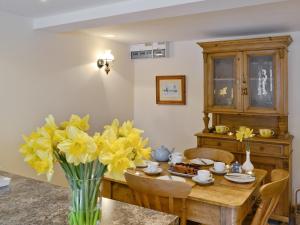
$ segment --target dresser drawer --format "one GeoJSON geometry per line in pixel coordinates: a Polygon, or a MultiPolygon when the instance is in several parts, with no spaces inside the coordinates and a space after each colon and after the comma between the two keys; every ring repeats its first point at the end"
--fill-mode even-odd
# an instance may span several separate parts
{"type": "MultiPolygon", "coordinates": [[[[250,143],[250,147],[251,153],[255,153],[260,155],[275,156],[283,156],[284,154],[284,147],[281,145],[270,144],[260,143],[250,143]]],[[[243,146],[243,149],[245,149],[245,146],[243,146]]]]}
{"type": "Polygon", "coordinates": [[[231,151],[237,152],[238,150],[238,145],[237,141],[233,141],[221,139],[207,138],[201,138],[201,147],[208,147],[221,149],[231,151]]]}

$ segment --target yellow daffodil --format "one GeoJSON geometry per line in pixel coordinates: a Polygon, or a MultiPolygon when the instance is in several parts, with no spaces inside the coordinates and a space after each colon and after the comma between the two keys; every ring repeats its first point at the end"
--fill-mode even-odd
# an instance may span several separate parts
{"type": "Polygon", "coordinates": [[[247,128],[245,129],[244,138],[249,138],[254,137],[253,130],[254,129],[247,128]]]}
{"type": "Polygon", "coordinates": [[[85,163],[89,162],[93,160],[94,153],[97,151],[97,147],[92,137],[91,137],[86,133],[76,127],[72,126],[68,126],[66,129],[67,137],[68,138],[64,140],[57,145],[57,148],[66,155],[67,162],[71,163],[75,165],[79,165],[81,163],[85,163]]]}
{"type": "Polygon", "coordinates": [[[77,115],[71,115],[71,116],[69,120],[70,121],[66,121],[62,123],[61,122],[61,126],[64,130],[65,129],[69,126],[72,126],[77,128],[83,131],[87,131],[89,128],[89,115],[84,116],[82,119],[77,115]]]}
{"type": "Polygon", "coordinates": [[[122,125],[119,129],[119,135],[122,137],[126,137],[130,135],[131,134],[135,134],[139,135],[139,134],[143,133],[143,131],[135,128],[133,126],[133,122],[131,121],[127,121],[122,124],[122,125]]]}
{"type": "Polygon", "coordinates": [[[241,142],[244,140],[242,139],[246,139],[251,138],[255,136],[255,134],[253,134],[253,129],[248,128],[244,127],[243,128],[243,129],[238,130],[236,133],[236,139],[240,141],[241,142]]]}
{"type": "Polygon", "coordinates": [[[20,151],[24,156],[25,157],[24,161],[26,161],[32,168],[36,170],[38,174],[42,174],[46,172],[48,180],[50,180],[53,174],[53,163],[54,159],[51,138],[46,129],[44,128],[40,128],[36,131],[38,132],[33,132],[29,137],[23,136],[24,142],[26,143],[21,146],[20,151]]]}
{"type": "Polygon", "coordinates": [[[57,130],[54,132],[53,141],[54,146],[57,146],[57,144],[65,140],[66,138],[67,140],[67,134],[66,130],[57,130]]]}
{"type": "Polygon", "coordinates": [[[126,121],[121,126],[117,119],[113,120],[110,125],[105,126],[102,134],[96,133],[93,138],[85,132],[89,129],[89,115],[82,118],[76,115],[72,115],[68,121],[62,123],[60,128],[56,125],[54,117],[50,115],[46,118],[46,122],[43,127],[39,128],[28,136],[24,136],[25,143],[21,146],[20,151],[24,156],[25,161],[40,174],[46,173],[49,180],[53,173],[53,165],[56,161],[60,163],[67,176],[80,176],[81,172],[77,172],[82,169],[81,164],[93,163],[86,165],[91,166],[97,159],[101,163],[100,167],[107,168],[108,172],[115,177],[122,176],[124,171],[128,168],[135,167],[135,165],[150,157],[151,150],[148,146],[148,140],[141,137],[143,131],[135,128],[132,121],[126,121]]]}
{"type": "Polygon", "coordinates": [[[54,132],[58,129],[58,127],[55,122],[55,120],[53,116],[54,115],[47,115],[49,116],[45,119],[46,123],[44,126],[45,129],[52,138],[54,136],[54,132]]]}

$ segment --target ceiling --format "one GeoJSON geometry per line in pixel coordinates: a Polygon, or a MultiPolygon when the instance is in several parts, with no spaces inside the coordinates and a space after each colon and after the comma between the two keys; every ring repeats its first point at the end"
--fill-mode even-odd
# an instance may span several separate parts
{"type": "Polygon", "coordinates": [[[33,29],[44,30],[58,32],[79,32],[87,34],[106,38],[126,43],[137,43],[149,41],[164,41],[189,40],[258,34],[288,32],[300,30],[300,0],[188,0],[0,0],[0,10],[22,16],[28,17],[33,19],[33,29]]]}
{"type": "Polygon", "coordinates": [[[64,13],[76,10],[79,10],[99,6],[121,2],[127,1],[125,0],[0,0],[0,10],[18,15],[32,18],[43,17],[61,13],[64,13]]]}
{"type": "Polygon", "coordinates": [[[82,30],[82,32],[98,36],[105,37],[110,36],[109,39],[127,43],[138,43],[150,41],[161,41],[165,40],[170,41],[218,38],[234,36],[255,35],[270,33],[280,33],[285,32],[300,31],[300,0],[289,0],[289,1],[253,6],[203,13],[192,15],[183,16],[131,23],[87,29],[82,30]]]}

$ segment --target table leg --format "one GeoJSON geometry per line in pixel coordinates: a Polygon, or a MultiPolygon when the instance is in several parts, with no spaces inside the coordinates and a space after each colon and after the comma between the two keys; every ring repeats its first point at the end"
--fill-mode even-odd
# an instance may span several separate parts
{"type": "Polygon", "coordinates": [[[242,225],[242,221],[238,218],[237,214],[236,209],[232,208],[221,207],[220,220],[220,224],[223,225],[242,225]]]}

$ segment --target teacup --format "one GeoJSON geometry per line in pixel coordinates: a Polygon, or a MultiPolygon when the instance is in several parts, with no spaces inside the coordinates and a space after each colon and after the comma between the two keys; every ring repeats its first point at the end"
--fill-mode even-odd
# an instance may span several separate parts
{"type": "Polygon", "coordinates": [[[149,172],[153,172],[157,171],[159,164],[158,162],[149,162],[147,168],[147,169],[149,172]]]}
{"type": "Polygon", "coordinates": [[[212,173],[211,175],[210,171],[206,170],[198,170],[197,175],[197,179],[202,182],[205,182],[211,179],[212,179],[212,173]]]}
{"type": "Polygon", "coordinates": [[[269,129],[259,129],[259,132],[260,136],[268,138],[266,137],[269,137],[274,136],[275,132],[273,130],[269,129]]]}
{"type": "Polygon", "coordinates": [[[214,162],[214,170],[217,172],[223,172],[225,169],[225,163],[223,162],[214,162]]]}
{"type": "Polygon", "coordinates": [[[169,155],[169,158],[171,162],[172,163],[174,164],[183,162],[183,157],[182,153],[175,152],[177,153],[173,153],[169,155]]]}
{"type": "Polygon", "coordinates": [[[216,133],[223,134],[228,132],[229,130],[230,129],[226,126],[224,125],[217,125],[216,127],[215,125],[216,133]]]}

